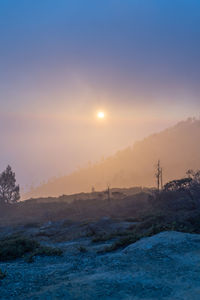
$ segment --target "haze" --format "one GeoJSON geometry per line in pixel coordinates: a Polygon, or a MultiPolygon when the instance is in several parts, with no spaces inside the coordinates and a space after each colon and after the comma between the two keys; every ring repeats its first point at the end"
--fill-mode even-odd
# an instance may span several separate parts
{"type": "Polygon", "coordinates": [[[38,183],[51,177],[67,174],[90,161],[94,162],[132,144],[137,140],[168,127],[189,116],[199,116],[199,96],[200,92],[199,81],[200,65],[199,61],[200,43],[199,37],[200,21],[200,4],[198,0],[138,1],[98,0],[44,1],[0,0],[0,121],[1,153],[0,168],[4,169],[7,164],[11,164],[16,172],[19,183],[23,186],[38,183]],[[105,110],[106,118],[101,122],[95,117],[98,110],[105,110]]]}

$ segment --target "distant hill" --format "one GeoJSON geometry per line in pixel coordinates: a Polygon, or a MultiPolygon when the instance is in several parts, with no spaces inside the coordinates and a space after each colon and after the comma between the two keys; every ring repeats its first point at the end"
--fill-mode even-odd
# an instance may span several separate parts
{"type": "Polygon", "coordinates": [[[95,164],[81,169],[75,172],[70,175],[61,177],[50,181],[34,189],[27,194],[25,198],[36,197],[56,196],[64,194],[68,194],[91,191],[92,185],[97,191],[105,189],[108,183],[112,187],[124,188],[134,186],[144,186],[149,187],[155,185],[155,164],[159,158],[163,167],[164,177],[164,182],[184,176],[185,173],[189,168],[196,169],[200,168],[200,120],[190,119],[181,122],[176,125],[161,132],[150,136],[141,141],[137,142],[131,147],[125,149],[106,159],[95,164]]]}

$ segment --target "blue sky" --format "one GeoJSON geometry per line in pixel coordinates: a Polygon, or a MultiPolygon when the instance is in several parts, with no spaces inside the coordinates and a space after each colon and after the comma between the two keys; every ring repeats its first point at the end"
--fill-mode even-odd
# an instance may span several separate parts
{"type": "Polygon", "coordinates": [[[177,122],[177,121],[190,116],[199,116],[200,74],[200,2],[196,0],[103,0],[99,1],[95,0],[43,0],[0,0],[0,131],[3,147],[0,167],[4,168],[7,163],[11,163],[17,171],[22,184],[39,181],[52,176],[69,172],[79,165],[83,165],[89,160],[97,160],[103,155],[107,155],[130,144],[154,131],[158,131],[177,122]],[[104,108],[110,117],[106,125],[99,127],[91,117],[98,108],[104,108]],[[110,140],[105,145],[104,140],[110,140]],[[59,155],[60,161],[56,160],[59,155]]]}

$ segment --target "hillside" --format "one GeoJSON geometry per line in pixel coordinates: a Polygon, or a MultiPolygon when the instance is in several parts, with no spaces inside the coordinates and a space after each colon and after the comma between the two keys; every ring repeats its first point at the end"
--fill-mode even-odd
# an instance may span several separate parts
{"type": "Polygon", "coordinates": [[[166,300],[199,299],[200,277],[200,176],[193,178],[185,188],[179,186],[174,190],[163,190],[159,193],[155,190],[147,189],[141,190],[137,188],[133,189],[112,190],[112,196],[109,200],[104,194],[101,200],[97,197],[100,193],[82,194],[70,196],[62,196],[58,198],[34,199],[11,204],[1,205],[0,214],[0,273],[1,299],[67,299],[71,300],[80,299],[109,299],[113,300],[122,299],[155,299],[166,300]]]}
{"type": "MultiPolygon", "coordinates": [[[[1,299],[59,299],[76,300],[111,299],[115,300],[126,299],[167,300],[199,299],[200,277],[200,182],[192,182],[189,188],[174,191],[164,190],[158,194],[155,190],[131,194],[132,190],[125,191],[131,195],[119,199],[116,195],[109,200],[89,199],[84,201],[75,199],[69,203],[69,197],[65,196],[54,199],[35,199],[24,201],[10,205],[1,206],[0,215],[0,271],[1,299]]],[[[88,198],[89,195],[79,195],[88,198]]]]}
{"type": "Polygon", "coordinates": [[[64,194],[69,194],[90,191],[93,185],[97,191],[105,189],[108,184],[114,187],[124,188],[134,186],[145,186],[149,187],[155,185],[155,181],[154,174],[156,161],[160,159],[163,167],[164,175],[164,182],[184,176],[185,172],[191,168],[195,169],[200,168],[200,159],[199,155],[200,147],[200,120],[189,119],[179,123],[173,127],[156,134],[150,136],[141,141],[137,142],[131,147],[127,148],[100,162],[85,168],[78,170],[70,175],[61,177],[50,181],[34,189],[26,195],[26,198],[35,197],[57,196],[64,194]]]}
{"type": "Polygon", "coordinates": [[[87,300],[100,299],[120,300],[121,299],[168,300],[199,299],[200,277],[199,265],[200,261],[200,239],[199,235],[176,232],[164,232],[151,237],[145,238],[115,253],[108,253],[104,255],[95,254],[102,245],[90,245],[87,240],[82,242],[80,247],[80,241],[72,242],[66,242],[62,244],[63,256],[54,257],[48,256],[36,257],[31,264],[20,260],[4,263],[0,263],[2,270],[8,269],[8,274],[1,283],[1,299],[36,299],[40,300],[47,299],[87,300]],[[86,249],[84,253],[82,249],[86,249]]]}

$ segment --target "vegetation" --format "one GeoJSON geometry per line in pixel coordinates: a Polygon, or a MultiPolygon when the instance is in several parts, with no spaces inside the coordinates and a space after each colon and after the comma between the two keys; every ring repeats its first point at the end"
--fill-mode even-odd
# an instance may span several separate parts
{"type": "Polygon", "coordinates": [[[6,277],[6,273],[4,272],[0,269],[0,280],[2,280],[6,277]]]}
{"type": "Polygon", "coordinates": [[[107,246],[102,250],[99,251],[99,253],[103,253],[110,252],[123,248],[124,248],[133,243],[143,238],[152,236],[158,233],[165,231],[174,231],[185,232],[196,233],[196,229],[200,234],[200,222],[198,219],[198,229],[192,226],[187,225],[183,222],[184,223],[174,222],[176,221],[169,223],[162,223],[156,222],[158,223],[149,222],[149,220],[145,221],[147,222],[142,223],[133,230],[129,230],[129,231],[118,234],[112,235],[112,239],[115,238],[115,240],[111,245],[107,246]]]}
{"type": "Polygon", "coordinates": [[[119,239],[112,244],[108,246],[107,246],[102,250],[99,251],[99,253],[110,252],[114,251],[127,246],[130,244],[134,243],[140,239],[141,237],[132,233],[133,234],[130,234],[119,239]]]}
{"type": "Polygon", "coordinates": [[[95,235],[92,240],[93,243],[95,243],[107,241],[113,238],[115,236],[112,234],[98,234],[100,235],[95,235]]]}
{"type": "Polygon", "coordinates": [[[0,261],[8,261],[24,257],[27,255],[31,258],[38,255],[41,256],[45,255],[46,256],[59,255],[63,254],[61,250],[57,248],[46,247],[39,245],[41,244],[36,241],[22,236],[17,236],[13,235],[13,236],[8,237],[5,239],[1,239],[0,242],[0,261]]]}
{"type": "Polygon", "coordinates": [[[45,246],[40,246],[37,248],[26,257],[26,262],[31,263],[34,261],[34,257],[37,256],[61,256],[63,252],[62,250],[58,248],[54,248],[45,246]]]}
{"type": "Polygon", "coordinates": [[[78,248],[78,250],[82,253],[86,253],[87,252],[87,248],[84,246],[80,245],[78,248]]]}
{"type": "Polygon", "coordinates": [[[170,182],[165,185],[163,190],[159,192],[153,190],[149,197],[147,205],[148,212],[140,211],[137,218],[129,218],[130,221],[136,221],[136,224],[131,228],[125,232],[117,233],[110,235],[97,236],[93,237],[93,242],[104,241],[104,240],[115,239],[113,243],[100,251],[101,253],[113,251],[124,247],[135,242],[144,237],[149,237],[163,231],[175,231],[193,233],[200,233],[200,171],[195,172],[190,169],[187,173],[188,177],[170,182]]]}
{"type": "MultiPolygon", "coordinates": [[[[92,196],[97,195],[97,198],[81,200],[78,200],[74,194],[76,200],[69,202],[65,201],[65,197],[59,198],[54,201],[50,200],[45,202],[34,199],[8,206],[4,209],[0,210],[0,218],[1,224],[11,221],[14,225],[24,222],[24,231],[30,231],[32,226],[36,229],[35,236],[37,239],[42,237],[52,241],[62,241],[84,236],[91,237],[93,243],[100,243],[108,241],[112,244],[104,249],[104,252],[113,251],[126,246],[142,238],[167,230],[174,230],[183,232],[200,233],[200,172],[189,170],[186,178],[171,181],[164,186],[162,190],[150,189],[138,189],[138,193],[131,194],[129,190],[123,190],[123,198],[119,197],[120,190],[117,190],[116,198],[112,195],[108,206],[107,198],[99,200],[98,193],[92,196]],[[116,229],[114,224],[120,222],[129,222],[127,229],[116,229]],[[114,227],[108,230],[110,219],[114,227]],[[40,227],[44,223],[49,224],[41,230],[40,227]],[[103,228],[104,222],[103,217],[108,217],[103,228]],[[101,224],[97,224],[99,219],[103,220],[101,224]]],[[[36,241],[22,237],[18,237],[13,236],[6,240],[0,240],[0,260],[9,260],[25,256],[30,263],[36,255],[61,255],[60,249],[43,247],[36,241]]],[[[80,245],[79,252],[87,252],[86,248],[80,245]]]]}
{"type": "Polygon", "coordinates": [[[35,249],[39,248],[39,243],[33,240],[27,239],[29,238],[14,236],[12,236],[5,239],[1,240],[0,241],[0,261],[6,261],[11,260],[22,257],[26,254],[31,252],[35,251],[35,249]]]}
{"type": "MultiPolygon", "coordinates": [[[[87,192],[89,188],[88,184],[95,187],[96,191],[105,189],[107,182],[112,186],[120,187],[141,186],[155,186],[155,180],[152,167],[155,163],[155,153],[162,161],[163,173],[165,182],[170,181],[174,178],[181,178],[185,171],[190,168],[200,168],[199,150],[200,146],[199,132],[200,124],[200,120],[189,119],[179,123],[175,126],[167,129],[159,133],[150,136],[141,141],[135,143],[133,146],[117,152],[116,154],[95,164],[79,170],[70,175],[52,180],[31,191],[25,198],[46,196],[51,195],[70,194],[82,191],[87,192]]],[[[103,196],[99,195],[99,198],[103,196]]]]}
{"type": "Polygon", "coordinates": [[[169,182],[164,186],[164,190],[167,191],[177,191],[186,190],[190,188],[191,187],[192,179],[193,178],[182,178],[184,179],[174,180],[169,182]]]}
{"type": "Polygon", "coordinates": [[[8,165],[5,171],[3,171],[0,175],[0,203],[14,203],[16,202],[20,199],[19,186],[20,185],[16,185],[15,173],[14,173],[9,165],[8,165]]]}

